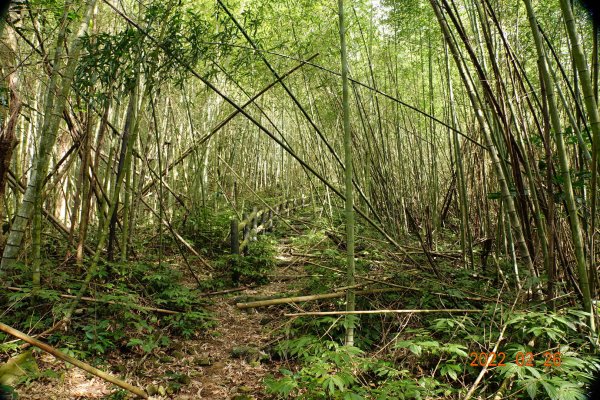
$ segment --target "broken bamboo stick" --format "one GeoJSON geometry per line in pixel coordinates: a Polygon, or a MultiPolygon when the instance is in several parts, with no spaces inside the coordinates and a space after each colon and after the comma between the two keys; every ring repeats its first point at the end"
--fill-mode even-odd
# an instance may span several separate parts
{"type": "MultiPolygon", "coordinates": [[[[442,297],[455,298],[463,300],[500,303],[505,304],[505,303],[498,299],[482,297],[476,297],[453,295],[448,293],[432,292],[426,289],[409,286],[400,285],[387,281],[387,277],[381,279],[377,279],[357,274],[354,276],[358,279],[362,279],[392,287],[402,289],[427,293],[442,297]]],[[[305,263],[321,268],[333,271],[342,274],[346,273],[344,271],[317,263],[311,261],[305,260],[305,263]]],[[[463,292],[472,293],[461,289],[463,292]]]]}
{"type": "Polygon", "coordinates": [[[130,384],[118,378],[70,356],[56,349],[45,343],[33,338],[28,335],[5,324],[0,321],[0,331],[1,331],[18,338],[56,357],[98,377],[116,385],[142,398],[148,398],[148,396],[144,390],[130,384]]]}

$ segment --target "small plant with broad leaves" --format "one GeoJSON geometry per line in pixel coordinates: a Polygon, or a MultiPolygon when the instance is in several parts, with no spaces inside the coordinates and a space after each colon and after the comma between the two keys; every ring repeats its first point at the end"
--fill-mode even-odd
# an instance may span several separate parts
{"type": "Polygon", "coordinates": [[[291,358],[301,365],[295,369],[280,369],[281,376],[277,378],[271,377],[265,380],[267,392],[279,398],[296,398],[350,400],[373,399],[406,399],[425,398],[427,394],[436,391],[409,378],[408,371],[399,369],[393,363],[369,357],[359,348],[351,346],[343,346],[333,341],[324,341],[315,336],[303,336],[297,339],[281,342],[276,349],[280,356],[291,358]]]}

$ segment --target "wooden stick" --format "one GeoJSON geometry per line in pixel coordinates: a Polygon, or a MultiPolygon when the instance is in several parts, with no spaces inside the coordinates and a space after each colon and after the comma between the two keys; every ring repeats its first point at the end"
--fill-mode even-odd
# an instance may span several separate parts
{"type": "Polygon", "coordinates": [[[254,287],[256,286],[245,286],[243,287],[236,288],[210,292],[204,293],[200,293],[198,296],[202,297],[211,296],[217,295],[231,293],[246,290],[254,287]]]}
{"type": "MultiPolygon", "coordinates": [[[[255,308],[273,305],[292,303],[311,301],[334,298],[338,298],[346,296],[346,292],[339,292],[335,293],[329,293],[314,295],[291,297],[243,303],[237,303],[236,306],[241,309],[255,308]]],[[[357,291],[354,293],[357,295],[364,295],[369,294],[393,292],[401,290],[397,288],[385,288],[381,289],[377,289],[357,291]]]]}
{"type": "MultiPolygon", "coordinates": [[[[142,306],[136,304],[135,307],[136,308],[144,310],[173,315],[179,314],[179,312],[165,309],[150,307],[142,306]]],[[[128,306],[125,303],[108,300],[103,300],[90,297],[85,297],[85,296],[81,298],[81,300],[89,302],[105,303],[106,304],[121,305],[128,306]]],[[[25,292],[25,290],[21,288],[15,287],[5,287],[5,289],[12,291],[25,292]]],[[[78,297],[74,295],[60,294],[59,296],[63,298],[72,299],[78,297]]]]}
{"type": "Polygon", "coordinates": [[[45,343],[33,338],[26,334],[0,322],[0,330],[6,333],[16,337],[62,360],[80,368],[98,377],[116,385],[142,398],[149,398],[145,391],[122,380],[83,362],[76,359],[52,347],[45,343]]]}
{"type": "MultiPolygon", "coordinates": [[[[307,274],[287,275],[282,275],[274,274],[272,275],[266,275],[271,279],[292,279],[307,278],[311,277],[316,278],[324,277],[324,275],[320,274],[307,274]]],[[[334,291],[344,290],[339,288],[334,291]]]]}
{"type": "MultiPolygon", "coordinates": [[[[506,304],[498,299],[487,298],[485,297],[476,297],[453,295],[447,293],[433,292],[425,289],[400,285],[384,280],[376,279],[361,275],[357,274],[354,276],[358,279],[362,279],[376,283],[382,284],[388,286],[408,290],[421,292],[443,297],[456,298],[463,300],[479,301],[484,302],[497,302],[506,304]]],[[[317,263],[305,259],[304,263],[312,265],[317,267],[326,269],[343,274],[345,273],[338,269],[330,267],[317,263]]],[[[462,292],[468,292],[464,290],[460,289],[462,292]]]]}
{"type": "MultiPolygon", "coordinates": [[[[481,370],[478,376],[470,389],[465,396],[463,400],[469,400],[473,395],[476,389],[481,381],[488,370],[489,364],[493,359],[492,354],[495,354],[501,342],[505,339],[504,334],[509,324],[504,324],[499,336],[498,340],[497,340],[491,353],[489,353],[488,358],[485,365],[481,370]]],[[[510,310],[511,314],[517,303],[521,297],[523,293],[522,289],[519,289],[516,296],[511,308],[510,310]]]]}
{"type": "Polygon", "coordinates": [[[345,286],[332,289],[336,292],[343,291],[345,291],[351,289],[355,289],[360,288],[366,286],[375,284],[375,282],[362,282],[364,283],[360,283],[350,286],[345,286]]]}
{"type": "Polygon", "coordinates": [[[283,314],[288,317],[309,316],[343,315],[370,314],[381,314],[396,313],[396,314],[409,313],[464,313],[481,312],[481,310],[473,309],[424,309],[418,310],[370,310],[348,311],[338,311],[316,312],[293,313],[289,313],[283,314]]]}
{"type": "Polygon", "coordinates": [[[491,353],[489,353],[488,358],[485,365],[481,370],[478,376],[470,389],[463,400],[469,400],[472,396],[477,387],[486,373],[489,365],[493,359],[492,354],[496,354],[498,348],[500,343],[504,340],[504,334],[508,325],[505,324],[495,345],[491,353]]]}

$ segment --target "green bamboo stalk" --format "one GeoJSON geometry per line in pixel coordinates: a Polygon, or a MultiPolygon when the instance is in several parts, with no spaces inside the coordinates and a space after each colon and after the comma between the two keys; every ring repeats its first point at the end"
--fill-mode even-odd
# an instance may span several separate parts
{"type": "MultiPolygon", "coordinates": [[[[472,239],[471,232],[468,221],[468,203],[463,161],[459,137],[455,129],[452,133],[454,152],[456,163],[456,169],[458,185],[459,206],[460,210],[461,222],[460,226],[461,242],[463,261],[466,261],[467,254],[469,260],[470,266],[474,268],[474,260],[472,248],[472,239]]],[[[454,104],[454,94],[450,69],[450,63],[447,44],[446,42],[444,48],[445,52],[446,70],[448,83],[449,105],[452,118],[452,125],[458,129],[458,120],[454,104]]]]}
{"type": "Polygon", "coordinates": [[[557,147],[557,151],[563,179],[563,188],[565,195],[565,200],[569,217],[571,232],[577,265],[580,286],[583,295],[584,309],[591,312],[591,296],[582,235],[580,227],[580,223],[573,191],[569,168],[570,168],[562,131],[561,123],[559,114],[555,99],[553,85],[551,77],[548,71],[547,59],[543,48],[541,35],[538,28],[533,8],[530,0],[522,0],[525,4],[528,18],[535,44],[538,57],[538,66],[540,74],[546,88],[546,97],[548,104],[548,111],[550,115],[550,120],[557,147]]]}
{"type": "MultiPolygon", "coordinates": [[[[593,138],[592,147],[592,160],[591,167],[592,171],[591,194],[591,226],[589,238],[590,242],[589,255],[590,253],[590,266],[595,265],[595,259],[594,242],[596,222],[597,206],[598,178],[598,167],[600,148],[600,117],[591,76],[575,25],[572,9],[570,4],[565,0],[560,0],[561,7],[571,44],[574,61],[578,71],[582,90],[584,95],[584,101],[589,120],[593,138]]],[[[595,273],[593,267],[588,270],[589,276],[590,296],[593,292],[593,288],[596,277],[591,275],[595,273]]]]}
{"type": "MultiPolygon", "coordinates": [[[[110,218],[104,218],[103,223],[99,228],[98,241],[95,251],[86,275],[81,287],[73,300],[68,306],[60,323],[65,323],[69,321],[77,305],[85,293],[91,281],[97,270],[101,255],[107,240],[109,233],[110,218]]],[[[124,165],[130,165],[131,161],[133,144],[135,143],[138,121],[138,81],[136,80],[135,87],[132,91],[132,98],[129,105],[124,130],[126,134],[130,130],[129,134],[122,135],[128,138],[128,143],[124,146],[126,150],[125,156],[124,165]]],[[[114,190],[112,194],[108,215],[112,215],[116,212],[119,202],[119,196],[123,183],[123,176],[125,171],[120,171],[120,175],[116,177],[114,190]]]]}
{"type": "Polygon", "coordinates": [[[456,46],[440,8],[436,0],[429,0],[432,6],[437,18],[451,53],[453,56],[468,95],[475,112],[475,116],[483,132],[487,147],[501,192],[501,198],[504,203],[511,222],[514,237],[522,258],[523,263],[533,277],[537,275],[524,237],[523,232],[511,193],[509,189],[507,178],[500,159],[496,145],[493,140],[489,125],[485,118],[482,106],[473,86],[471,78],[463,63],[463,59],[456,46]]]}
{"type": "MultiPolygon", "coordinates": [[[[338,0],[339,26],[341,56],[342,78],[342,92],[343,122],[345,163],[345,203],[346,225],[347,257],[347,285],[351,287],[355,285],[354,244],[354,223],[352,166],[352,141],[350,125],[349,91],[348,86],[348,66],[346,44],[346,29],[344,11],[344,0],[338,0]]],[[[346,326],[346,345],[350,346],[354,346],[354,325],[349,319],[346,326]]],[[[347,293],[347,298],[346,311],[354,311],[355,307],[355,295],[354,291],[350,289],[347,293]]]]}
{"type": "Polygon", "coordinates": [[[56,52],[54,56],[54,67],[46,94],[46,102],[40,143],[33,162],[34,166],[23,198],[12,225],[0,263],[0,270],[14,266],[29,221],[34,215],[33,238],[33,249],[34,259],[32,268],[34,286],[39,286],[41,261],[39,248],[41,244],[41,201],[42,191],[49,164],[66,100],[69,93],[82,46],[82,39],[90,21],[96,0],[88,0],[86,10],[79,27],[70,46],[69,61],[61,72],[61,59],[63,55],[63,45],[67,30],[66,22],[70,7],[70,2],[65,5],[63,20],[63,26],[59,34],[56,52]]]}

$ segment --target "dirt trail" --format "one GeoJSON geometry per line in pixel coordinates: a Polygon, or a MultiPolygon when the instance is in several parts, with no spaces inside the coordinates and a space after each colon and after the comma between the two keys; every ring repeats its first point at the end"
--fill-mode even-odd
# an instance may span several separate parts
{"type": "Polygon", "coordinates": [[[280,239],[277,258],[279,263],[285,266],[275,268],[273,278],[270,283],[226,297],[213,299],[214,304],[207,308],[218,320],[218,325],[210,330],[214,331],[209,339],[186,341],[183,347],[187,358],[191,358],[191,383],[185,387],[175,399],[225,399],[240,400],[265,399],[263,380],[266,376],[276,374],[279,368],[277,363],[269,360],[267,355],[261,351],[273,340],[272,333],[288,320],[280,313],[274,313],[273,309],[263,308],[241,310],[236,307],[236,303],[240,298],[253,297],[274,296],[292,290],[292,283],[288,280],[279,280],[277,276],[290,276],[290,266],[295,264],[290,241],[285,237],[280,239]],[[199,361],[202,365],[210,361],[210,365],[198,366],[199,361]]]}

